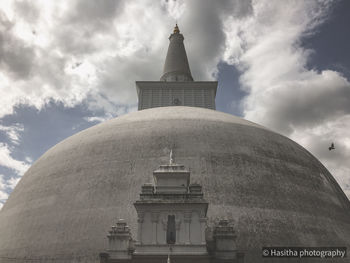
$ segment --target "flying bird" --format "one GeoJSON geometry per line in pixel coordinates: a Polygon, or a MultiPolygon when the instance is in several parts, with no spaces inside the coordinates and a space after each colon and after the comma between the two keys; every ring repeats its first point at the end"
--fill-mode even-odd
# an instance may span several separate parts
{"type": "Polygon", "coordinates": [[[330,151],[335,149],[334,143],[332,142],[330,147],[328,148],[329,150],[330,151]]]}

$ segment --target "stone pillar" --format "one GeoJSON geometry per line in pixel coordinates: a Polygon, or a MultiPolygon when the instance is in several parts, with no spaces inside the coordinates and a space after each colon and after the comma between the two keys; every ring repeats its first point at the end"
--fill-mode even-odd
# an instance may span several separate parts
{"type": "MultiPolygon", "coordinates": [[[[130,230],[126,223],[123,219],[119,219],[116,226],[112,226],[108,236],[109,246],[108,253],[110,258],[113,259],[131,259],[131,252],[130,254],[132,240],[130,230]]],[[[102,257],[101,260],[106,258],[102,257]]]]}
{"type": "MultiPolygon", "coordinates": [[[[162,225],[162,239],[158,241],[160,241],[160,243],[165,244],[166,244],[166,240],[167,228],[167,220],[163,218],[161,221],[162,225]]],[[[161,230],[160,228],[159,230],[161,230]]]]}
{"type": "Polygon", "coordinates": [[[176,225],[176,243],[180,243],[180,229],[181,221],[180,219],[176,219],[175,221],[176,225]]]}
{"type": "Polygon", "coordinates": [[[137,219],[138,224],[137,239],[138,239],[137,242],[138,244],[142,244],[142,231],[143,231],[142,227],[144,219],[144,212],[139,212],[138,215],[138,221],[137,219]]]}
{"type": "Polygon", "coordinates": [[[229,224],[227,220],[220,220],[219,224],[215,226],[214,230],[215,252],[215,258],[218,260],[230,260],[237,259],[236,237],[236,235],[233,226],[229,224]]]}
{"type": "Polygon", "coordinates": [[[185,230],[185,244],[191,244],[190,229],[190,225],[191,221],[192,213],[187,211],[188,212],[184,212],[184,216],[185,230]]]}
{"type": "Polygon", "coordinates": [[[159,214],[160,213],[154,212],[151,213],[152,229],[152,244],[156,244],[158,243],[157,238],[157,227],[159,219],[159,214]]]}
{"type": "Polygon", "coordinates": [[[206,229],[207,219],[206,217],[201,217],[199,220],[200,224],[201,238],[201,244],[205,245],[206,243],[205,233],[206,229]]]}

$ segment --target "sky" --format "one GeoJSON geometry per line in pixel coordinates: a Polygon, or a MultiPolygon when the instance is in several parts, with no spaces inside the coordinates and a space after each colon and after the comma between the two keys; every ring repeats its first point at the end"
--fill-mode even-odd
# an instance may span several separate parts
{"type": "Polygon", "coordinates": [[[66,0],[56,1],[2,0],[0,7],[0,209],[27,169],[46,151],[60,141],[82,130],[107,120],[137,110],[136,80],[159,80],[168,46],[168,39],[176,20],[185,38],[185,45],[193,78],[197,80],[219,80],[219,85],[216,100],[217,110],[232,114],[265,126],[292,139],[304,147],[320,160],[334,176],[348,197],[350,197],[350,78],[350,1],[344,0],[255,0],[217,0],[132,0],[66,0]],[[333,141],[336,149],[329,152],[328,148],[333,141]]]}

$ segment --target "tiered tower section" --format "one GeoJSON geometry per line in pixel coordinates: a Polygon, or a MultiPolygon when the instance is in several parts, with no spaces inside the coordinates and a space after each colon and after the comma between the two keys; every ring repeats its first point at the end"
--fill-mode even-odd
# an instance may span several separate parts
{"type": "Polygon", "coordinates": [[[171,163],[167,165],[162,165],[153,173],[154,177],[155,185],[146,184],[142,186],[142,191],[140,195],[140,199],[134,203],[138,216],[138,241],[135,247],[135,254],[168,254],[170,246],[173,254],[206,255],[207,253],[205,235],[207,217],[206,219],[208,204],[203,198],[202,187],[197,184],[190,184],[190,173],[181,165],[171,163]]]}
{"type": "Polygon", "coordinates": [[[159,81],[137,81],[136,84],[139,102],[138,109],[140,110],[157,107],[174,106],[188,106],[215,109],[215,99],[217,87],[217,81],[193,81],[189,65],[185,48],[183,42],[184,38],[176,24],[173,34],[170,35],[169,39],[170,41],[164,67],[163,74],[159,81]]]}

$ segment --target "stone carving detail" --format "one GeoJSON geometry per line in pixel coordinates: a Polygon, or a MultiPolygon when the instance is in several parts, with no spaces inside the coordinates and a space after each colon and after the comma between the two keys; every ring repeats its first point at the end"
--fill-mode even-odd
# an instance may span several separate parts
{"type": "Polygon", "coordinates": [[[132,241],[130,230],[127,224],[123,219],[119,219],[116,225],[117,226],[112,226],[107,237],[108,237],[109,245],[109,251],[113,252],[118,258],[123,259],[131,259],[131,254],[134,248],[133,245],[133,239],[132,241]]]}
{"type": "Polygon", "coordinates": [[[192,212],[187,211],[185,212],[184,213],[184,221],[187,222],[191,222],[192,212]]]}
{"type": "Polygon", "coordinates": [[[161,221],[163,228],[164,231],[168,230],[167,229],[167,219],[162,219],[161,221]]]}
{"type": "Polygon", "coordinates": [[[108,234],[109,244],[109,248],[106,253],[101,253],[100,256],[101,263],[129,263],[134,262],[134,254],[141,258],[144,256],[149,258],[150,255],[166,255],[169,251],[169,247],[179,255],[186,255],[193,256],[200,255],[206,257],[205,263],[241,263],[244,257],[244,253],[238,253],[236,247],[236,236],[233,226],[229,224],[227,220],[221,220],[218,224],[214,226],[212,238],[206,240],[207,218],[207,214],[208,204],[203,197],[202,187],[197,184],[190,184],[190,173],[184,166],[174,163],[174,158],[171,150],[169,164],[162,166],[154,172],[155,185],[147,184],[143,185],[139,200],[134,203],[138,217],[138,224],[137,241],[134,248],[134,242],[131,237],[130,229],[123,220],[118,221],[117,225],[112,227],[108,234]]]}
{"type": "Polygon", "coordinates": [[[176,230],[179,230],[180,229],[181,221],[180,219],[176,219],[175,221],[176,225],[176,230]]]}
{"type": "Polygon", "coordinates": [[[146,213],[142,212],[138,212],[138,222],[141,223],[144,221],[144,214],[146,213]]]}
{"type": "Polygon", "coordinates": [[[159,212],[152,212],[151,214],[151,218],[152,222],[153,222],[157,223],[159,219],[159,212]]]}

